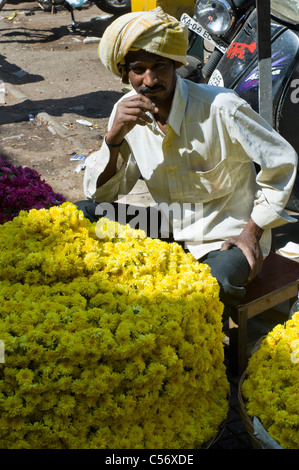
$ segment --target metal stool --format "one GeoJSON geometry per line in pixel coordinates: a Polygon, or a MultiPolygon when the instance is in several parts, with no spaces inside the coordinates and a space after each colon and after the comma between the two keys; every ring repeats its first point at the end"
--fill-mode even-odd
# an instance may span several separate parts
{"type": "Polygon", "coordinates": [[[264,262],[261,273],[247,286],[247,291],[245,297],[239,305],[231,309],[231,315],[229,319],[229,358],[231,371],[239,375],[246,369],[248,361],[247,348],[247,320],[288,300],[291,306],[296,300],[298,295],[299,281],[299,263],[277,254],[271,252],[264,262]]]}

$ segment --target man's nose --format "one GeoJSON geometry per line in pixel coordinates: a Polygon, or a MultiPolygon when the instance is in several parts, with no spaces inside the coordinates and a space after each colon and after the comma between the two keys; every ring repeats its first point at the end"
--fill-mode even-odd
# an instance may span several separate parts
{"type": "Polygon", "coordinates": [[[151,69],[146,69],[143,79],[143,84],[146,86],[151,87],[157,83],[157,75],[155,71],[151,69]]]}

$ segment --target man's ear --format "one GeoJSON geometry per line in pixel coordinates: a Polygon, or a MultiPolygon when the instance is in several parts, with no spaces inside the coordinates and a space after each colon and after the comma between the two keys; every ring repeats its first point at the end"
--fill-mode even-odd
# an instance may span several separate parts
{"type": "Polygon", "coordinates": [[[120,70],[121,74],[122,82],[125,84],[129,84],[128,72],[126,64],[124,64],[118,63],[118,69],[120,70]]]}
{"type": "Polygon", "coordinates": [[[175,69],[176,69],[180,68],[183,64],[182,63],[177,61],[173,61],[174,63],[175,69]]]}
{"type": "Polygon", "coordinates": [[[122,76],[122,82],[125,84],[130,84],[129,77],[128,79],[128,74],[126,73],[125,72],[122,76]]]}

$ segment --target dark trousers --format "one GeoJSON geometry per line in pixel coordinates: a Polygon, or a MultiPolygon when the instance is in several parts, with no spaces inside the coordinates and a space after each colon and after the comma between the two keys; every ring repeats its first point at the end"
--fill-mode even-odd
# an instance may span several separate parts
{"type": "MultiPolygon", "coordinates": [[[[225,251],[216,250],[209,253],[198,261],[209,265],[211,269],[211,273],[217,280],[220,286],[220,299],[226,307],[234,306],[238,305],[240,301],[244,296],[246,292],[244,285],[247,281],[250,269],[248,262],[245,256],[238,247],[234,247],[225,251]]],[[[85,217],[95,223],[102,216],[109,218],[109,214],[96,215],[96,209],[100,204],[87,200],[76,202],[78,209],[83,211],[85,217]]],[[[118,212],[120,204],[116,203],[112,203],[114,210],[115,220],[118,221],[118,212]]],[[[125,223],[129,223],[136,216],[135,215],[127,215],[125,223]]],[[[147,227],[149,227],[151,207],[146,208],[148,219],[147,227]]],[[[174,240],[171,235],[166,240],[163,236],[163,241],[173,242],[174,240]]],[[[136,230],[138,228],[146,231],[144,227],[133,226],[136,230]]],[[[176,242],[182,245],[183,247],[183,242],[176,242]]],[[[160,214],[158,219],[161,221],[160,214]]],[[[138,212],[138,205],[136,209],[138,212]]],[[[122,211],[126,213],[127,211],[122,211]]]]}
{"type": "Polygon", "coordinates": [[[232,247],[231,249],[223,251],[218,250],[210,252],[198,261],[209,265],[211,269],[211,274],[217,279],[220,286],[220,298],[225,306],[234,306],[238,305],[243,297],[245,296],[246,290],[244,286],[248,278],[250,267],[246,257],[238,247],[232,247]]]}

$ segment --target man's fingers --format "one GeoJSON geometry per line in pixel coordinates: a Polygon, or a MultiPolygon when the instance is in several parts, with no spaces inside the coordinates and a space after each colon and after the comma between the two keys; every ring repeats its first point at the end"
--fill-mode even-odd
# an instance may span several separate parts
{"type": "Polygon", "coordinates": [[[146,113],[149,112],[154,113],[157,108],[153,105],[151,103],[143,106],[142,102],[136,101],[129,101],[131,102],[124,103],[118,108],[117,117],[120,121],[127,122],[135,122],[143,124],[145,123],[143,121],[150,123],[153,121],[152,117],[146,113]]]}
{"type": "Polygon", "coordinates": [[[147,97],[140,94],[138,94],[131,97],[123,100],[120,104],[120,105],[124,105],[128,107],[129,108],[139,108],[146,112],[148,111],[154,114],[158,112],[158,109],[154,103],[147,97]]]}
{"type": "Polygon", "coordinates": [[[159,110],[149,98],[140,94],[127,98],[125,98],[118,104],[115,116],[110,133],[112,139],[111,142],[116,141],[118,142],[122,140],[127,133],[133,129],[135,125],[139,125],[143,126],[153,121],[152,117],[148,113],[155,114],[159,110]]]}
{"type": "Polygon", "coordinates": [[[151,101],[147,99],[145,103],[138,99],[136,100],[131,100],[127,102],[123,101],[121,106],[119,106],[117,114],[119,119],[126,119],[134,121],[135,118],[139,118],[149,123],[152,123],[153,119],[149,113],[154,114],[159,110],[151,101]]]}
{"type": "Polygon", "coordinates": [[[221,251],[223,251],[228,250],[234,246],[234,243],[233,243],[228,240],[226,240],[226,241],[222,243],[221,247],[221,251]]]}
{"type": "Polygon", "coordinates": [[[230,250],[234,245],[240,248],[247,260],[250,268],[250,270],[247,283],[254,279],[255,276],[260,272],[262,264],[262,258],[259,253],[253,252],[248,248],[247,244],[243,243],[238,237],[231,237],[222,243],[221,247],[221,251],[230,250]]]}
{"type": "Polygon", "coordinates": [[[130,109],[126,109],[125,112],[120,117],[124,124],[125,123],[133,123],[145,125],[146,123],[150,123],[153,121],[152,118],[139,108],[132,108],[130,109]]]}

